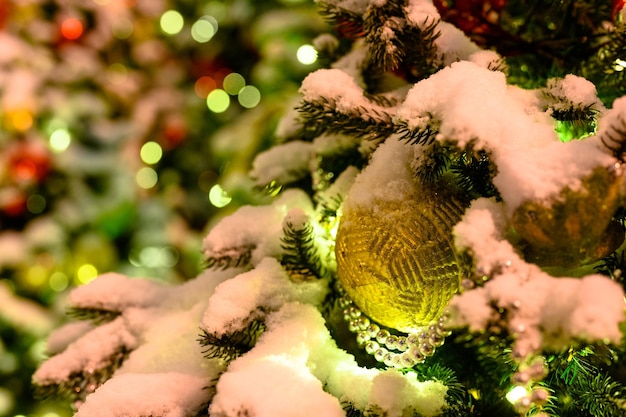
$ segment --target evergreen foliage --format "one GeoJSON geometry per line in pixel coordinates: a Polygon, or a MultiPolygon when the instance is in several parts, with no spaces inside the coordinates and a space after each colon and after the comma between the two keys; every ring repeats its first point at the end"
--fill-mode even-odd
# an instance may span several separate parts
{"type": "Polygon", "coordinates": [[[254,346],[258,338],[265,329],[265,323],[261,320],[252,320],[244,329],[222,334],[214,334],[202,329],[202,333],[198,341],[203,348],[203,352],[206,358],[210,359],[215,358],[219,358],[228,362],[233,360],[247,352],[254,346]]]}
{"type": "Polygon", "coordinates": [[[77,308],[73,307],[68,309],[67,315],[77,320],[87,320],[91,321],[96,325],[100,325],[111,321],[118,317],[121,313],[120,311],[116,311],[94,308],[77,308]]]}
{"type": "Polygon", "coordinates": [[[297,282],[320,278],[326,275],[326,271],[321,262],[315,243],[315,232],[312,225],[308,222],[302,225],[296,225],[286,219],[283,225],[283,231],[284,235],[281,239],[281,246],[284,252],[281,259],[281,263],[285,268],[292,280],[297,282]]]}
{"type": "Polygon", "coordinates": [[[220,252],[208,254],[205,258],[205,268],[210,269],[219,269],[223,270],[238,267],[244,267],[249,264],[254,247],[246,245],[244,246],[218,251],[220,252]]]}

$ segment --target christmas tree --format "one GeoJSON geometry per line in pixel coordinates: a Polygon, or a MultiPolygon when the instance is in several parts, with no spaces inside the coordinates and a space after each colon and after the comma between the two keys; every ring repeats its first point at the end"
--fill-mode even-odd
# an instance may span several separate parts
{"type": "Polygon", "coordinates": [[[285,94],[291,94],[315,64],[299,62],[296,52],[326,25],[310,4],[266,1],[260,6],[248,1],[197,1],[56,0],[4,1],[0,1],[0,260],[0,416],[28,415],[32,417],[64,415],[65,406],[33,402],[32,374],[44,356],[45,336],[65,318],[65,293],[95,278],[99,272],[114,270],[132,276],[148,276],[167,282],[183,282],[203,269],[198,244],[210,220],[219,213],[259,199],[245,173],[254,153],[267,147],[269,134],[285,104],[285,94]],[[247,121],[237,129],[228,124],[234,119],[247,121]]]}
{"type": "Polygon", "coordinates": [[[296,106],[285,115],[275,132],[275,144],[255,157],[249,176],[272,197],[269,203],[243,206],[214,225],[201,243],[206,269],[194,278],[177,285],[109,272],[69,293],[68,304],[77,320],[54,331],[48,342],[49,357],[32,377],[42,395],[61,395],[74,404],[76,416],[626,416],[624,261],[625,186],[622,174],[626,139],[626,12],[622,1],[542,1],[318,0],[319,12],[336,30],[313,41],[325,67],[310,73],[301,83],[296,106]]]}

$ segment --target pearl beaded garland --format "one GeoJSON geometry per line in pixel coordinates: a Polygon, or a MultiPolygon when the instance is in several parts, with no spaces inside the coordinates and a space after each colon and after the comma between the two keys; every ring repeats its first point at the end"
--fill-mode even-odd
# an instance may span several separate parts
{"type": "Polygon", "coordinates": [[[445,328],[445,317],[441,316],[432,324],[424,328],[424,330],[403,335],[394,335],[369,319],[347,296],[339,286],[339,304],[342,309],[343,317],[348,324],[348,329],[355,334],[358,345],[364,348],[367,353],[386,366],[396,368],[410,368],[422,362],[434,353],[436,348],[443,345],[445,337],[452,333],[445,328]]]}

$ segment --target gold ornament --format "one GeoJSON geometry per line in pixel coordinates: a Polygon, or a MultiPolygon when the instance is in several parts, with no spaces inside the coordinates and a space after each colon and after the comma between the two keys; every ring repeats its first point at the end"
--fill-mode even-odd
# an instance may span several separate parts
{"type": "Polygon", "coordinates": [[[612,220],[621,203],[621,189],[623,185],[619,167],[613,171],[599,166],[588,177],[582,180],[581,190],[564,189],[557,198],[551,201],[529,201],[522,204],[513,214],[512,223],[515,233],[520,240],[519,245],[528,261],[544,266],[572,268],[591,263],[600,258],[607,256],[618,248],[624,240],[624,228],[617,222],[612,220]]]}
{"type": "Polygon", "coordinates": [[[468,262],[462,255],[455,252],[452,231],[455,224],[459,222],[466,205],[460,198],[443,187],[436,189],[418,184],[414,193],[401,201],[389,201],[375,200],[371,204],[352,207],[347,204],[338,229],[335,248],[339,281],[350,299],[369,317],[382,325],[409,333],[429,324],[439,317],[455,292],[467,270],[468,262]]]}

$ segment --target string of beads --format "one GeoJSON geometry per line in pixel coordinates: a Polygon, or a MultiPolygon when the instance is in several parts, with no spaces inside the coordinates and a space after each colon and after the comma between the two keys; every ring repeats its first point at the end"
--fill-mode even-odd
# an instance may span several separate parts
{"type": "Polygon", "coordinates": [[[350,332],[355,333],[358,345],[363,348],[379,362],[388,367],[401,368],[410,368],[425,361],[426,358],[433,355],[437,347],[443,345],[445,337],[452,333],[445,328],[445,316],[439,317],[437,321],[425,327],[420,331],[403,335],[395,335],[370,320],[349,298],[342,288],[338,286],[339,297],[338,302],[343,314],[343,318],[347,322],[350,332]]]}

